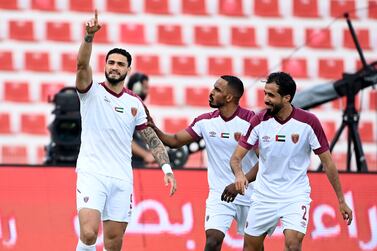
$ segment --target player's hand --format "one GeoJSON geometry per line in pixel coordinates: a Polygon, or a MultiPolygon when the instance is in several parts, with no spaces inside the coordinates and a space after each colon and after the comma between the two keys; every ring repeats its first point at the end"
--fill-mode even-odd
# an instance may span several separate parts
{"type": "Polygon", "coordinates": [[[151,116],[149,110],[146,106],[144,106],[147,117],[147,125],[150,127],[155,130],[157,128],[152,117],[151,116]]]}
{"type": "Polygon", "coordinates": [[[353,213],[352,211],[345,202],[343,202],[339,204],[339,209],[342,215],[344,220],[346,220],[348,225],[350,225],[352,221],[353,217],[353,213]]]}
{"type": "Polygon", "coordinates": [[[248,183],[248,181],[245,175],[241,172],[240,173],[236,175],[235,187],[236,187],[237,192],[243,195],[245,194],[245,189],[247,189],[248,183]]]}
{"type": "Polygon", "coordinates": [[[95,9],[94,18],[87,22],[86,23],[86,33],[89,35],[94,35],[99,29],[100,31],[101,26],[98,22],[98,13],[95,9]]]}
{"type": "Polygon", "coordinates": [[[177,188],[176,181],[176,180],[173,174],[174,173],[167,173],[164,177],[165,186],[168,186],[170,182],[171,186],[170,191],[170,194],[168,195],[172,196],[176,191],[176,186],[177,188]]]}
{"type": "Polygon", "coordinates": [[[232,183],[225,187],[225,188],[221,196],[221,200],[230,203],[228,202],[233,202],[237,195],[238,195],[238,191],[236,190],[235,183],[232,183]]]}

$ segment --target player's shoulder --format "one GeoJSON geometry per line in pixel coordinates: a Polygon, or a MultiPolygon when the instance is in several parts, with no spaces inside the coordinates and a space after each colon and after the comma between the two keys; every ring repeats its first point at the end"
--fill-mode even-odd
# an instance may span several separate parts
{"type": "Polygon", "coordinates": [[[294,112],[293,117],[294,119],[307,124],[311,125],[319,123],[319,121],[315,114],[312,113],[308,111],[304,110],[303,109],[294,107],[294,112]]]}
{"type": "Polygon", "coordinates": [[[255,116],[255,112],[251,110],[241,107],[239,107],[239,109],[237,111],[237,117],[238,117],[243,120],[248,121],[249,121],[255,116]]]}
{"type": "Polygon", "coordinates": [[[215,111],[204,113],[195,118],[196,121],[207,120],[213,119],[220,116],[220,114],[219,110],[215,110],[215,111]]]}

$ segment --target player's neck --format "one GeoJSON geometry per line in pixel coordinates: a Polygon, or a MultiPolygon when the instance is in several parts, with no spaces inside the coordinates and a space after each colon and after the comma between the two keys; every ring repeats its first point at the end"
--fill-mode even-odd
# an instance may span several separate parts
{"type": "Polygon", "coordinates": [[[115,93],[118,94],[122,92],[124,87],[124,81],[119,82],[116,84],[115,85],[111,84],[107,81],[105,81],[105,83],[106,87],[115,93]]]}
{"type": "Polygon", "coordinates": [[[279,120],[284,121],[290,116],[293,110],[293,108],[291,104],[287,104],[289,105],[285,105],[276,115],[276,116],[279,120]]]}
{"type": "Polygon", "coordinates": [[[223,118],[229,118],[234,115],[234,114],[236,111],[238,107],[238,105],[236,104],[230,104],[223,106],[219,108],[220,113],[223,118]]]}

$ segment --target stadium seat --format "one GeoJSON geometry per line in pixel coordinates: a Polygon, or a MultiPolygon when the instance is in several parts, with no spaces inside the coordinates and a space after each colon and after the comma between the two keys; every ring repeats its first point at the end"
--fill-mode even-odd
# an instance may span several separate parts
{"type": "Polygon", "coordinates": [[[327,28],[321,29],[317,29],[309,28],[305,30],[305,37],[306,45],[309,47],[319,49],[329,49],[333,47],[332,45],[331,38],[331,30],[327,28]]]}
{"type": "Polygon", "coordinates": [[[150,75],[161,75],[160,66],[160,59],[158,55],[137,55],[135,58],[135,66],[138,71],[143,72],[150,75]]]}
{"type": "MultiPolygon", "coordinates": [[[[339,98],[331,102],[332,108],[337,109],[335,110],[345,109],[346,105],[346,97],[341,97],[343,98],[339,98]]],[[[356,110],[360,110],[360,99],[359,95],[356,95],[355,98],[355,106],[356,110]]]]}
{"type": "Polygon", "coordinates": [[[353,19],[357,18],[356,15],[356,9],[355,0],[331,0],[330,3],[330,16],[333,17],[342,17],[344,13],[348,12],[349,13],[351,18],[353,19]]]}
{"type": "Polygon", "coordinates": [[[31,0],[31,7],[33,10],[48,11],[56,11],[56,4],[55,0],[31,0]]]}
{"type": "Polygon", "coordinates": [[[232,57],[209,57],[207,61],[208,63],[208,71],[207,71],[209,75],[221,76],[222,75],[233,75],[233,66],[232,57]]]}
{"type": "Polygon", "coordinates": [[[180,56],[176,55],[171,57],[171,73],[175,75],[189,75],[193,76],[197,75],[196,64],[196,58],[193,56],[180,56]]]}
{"type": "Polygon", "coordinates": [[[36,157],[36,164],[43,164],[45,162],[46,154],[45,146],[43,145],[39,146],[38,145],[36,152],[37,156],[36,157]]]}
{"type": "Polygon", "coordinates": [[[144,24],[140,24],[124,23],[120,25],[120,40],[122,43],[129,44],[139,44],[143,45],[147,43],[145,35],[145,28],[144,24]]]}
{"type": "Polygon", "coordinates": [[[70,11],[85,12],[93,12],[94,10],[94,0],[69,0],[69,5],[70,11]]]}
{"type": "Polygon", "coordinates": [[[10,134],[11,132],[11,122],[10,113],[6,112],[0,112],[0,134],[10,134]]]}
{"type": "Polygon", "coordinates": [[[171,86],[163,86],[157,85],[159,86],[150,86],[149,88],[149,92],[148,99],[150,104],[152,105],[169,106],[173,106],[175,105],[173,87],[171,86]]]}
{"type": "Polygon", "coordinates": [[[106,64],[106,54],[103,54],[101,53],[97,55],[97,63],[96,72],[101,73],[105,72],[104,71],[104,68],[106,64]]]}
{"type": "Polygon", "coordinates": [[[246,47],[257,47],[255,28],[256,27],[242,27],[232,26],[231,29],[231,44],[235,46],[246,47]]]}
{"type": "Polygon", "coordinates": [[[377,155],[374,151],[374,153],[365,153],[366,160],[368,168],[368,171],[377,172],[377,155]]]}
{"type": "Polygon", "coordinates": [[[241,17],[239,16],[244,16],[243,9],[243,5],[242,0],[220,0],[219,3],[218,9],[218,13],[221,15],[230,16],[236,16],[241,17]]]}
{"type": "Polygon", "coordinates": [[[318,9],[318,0],[294,0],[293,3],[293,16],[299,17],[310,18],[315,18],[319,16],[318,9]]]}
{"type": "Polygon", "coordinates": [[[341,78],[344,71],[344,64],[343,59],[340,58],[336,59],[328,59],[320,58],[318,61],[318,77],[322,78],[331,79],[337,79],[341,78]]]}
{"type": "Polygon", "coordinates": [[[329,142],[330,143],[333,139],[337,130],[336,123],[335,121],[321,121],[322,127],[329,142]]]}
{"type": "Polygon", "coordinates": [[[256,16],[269,17],[280,17],[279,2],[279,0],[255,0],[254,3],[254,13],[256,16]]]}
{"type": "Polygon", "coordinates": [[[263,57],[252,57],[250,58],[244,58],[243,61],[243,73],[245,76],[260,77],[266,77],[269,71],[268,68],[269,68],[268,63],[268,59],[263,57]]]}
{"type": "MultiPolygon", "coordinates": [[[[239,105],[242,107],[247,108],[249,107],[248,102],[247,92],[246,87],[244,93],[239,102],[239,105]]],[[[252,110],[254,109],[253,107],[252,110]]],[[[251,105],[250,106],[251,108],[251,105]]]]}
{"type": "Polygon", "coordinates": [[[47,40],[56,41],[67,42],[72,41],[71,34],[71,27],[69,22],[62,22],[48,21],[46,24],[46,38],[47,40]]]}
{"type": "Polygon", "coordinates": [[[288,73],[294,78],[308,78],[307,63],[306,59],[304,58],[290,58],[288,59],[283,59],[282,62],[282,67],[283,71],[288,73]]]}
{"type": "Polygon", "coordinates": [[[20,129],[21,133],[29,134],[42,135],[48,135],[46,115],[42,114],[38,114],[22,113],[20,116],[20,125],[21,123],[20,129]]]}
{"type": "Polygon", "coordinates": [[[169,25],[158,25],[157,30],[158,31],[157,38],[158,43],[162,44],[175,45],[184,45],[183,39],[182,36],[182,27],[179,25],[173,25],[167,24],[169,25]]]}
{"type": "Polygon", "coordinates": [[[39,90],[40,97],[40,101],[43,102],[51,102],[55,94],[61,90],[65,85],[64,83],[58,82],[54,83],[46,82],[42,82],[40,85],[40,92],[39,90]]]}
{"type": "MultiPolygon", "coordinates": [[[[97,32],[94,38],[94,41],[97,43],[110,43],[108,28],[108,24],[104,23],[102,23],[101,29],[97,32]]],[[[85,24],[83,27],[83,34],[85,34],[85,24]]]]}
{"type": "Polygon", "coordinates": [[[29,85],[30,84],[25,81],[5,81],[4,84],[4,99],[5,101],[16,102],[26,103],[31,101],[30,96],[29,89],[29,85]]]}
{"type": "Polygon", "coordinates": [[[207,46],[219,46],[220,44],[219,35],[219,31],[217,26],[211,26],[205,25],[207,26],[196,25],[194,28],[194,38],[195,44],[207,46]]]}
{"type": "Polygon", "coordinates": [[[374,133],[377,129],[377,127],[375,128],[373,128],[373,122],[371,121],[363,121],[359,123],[359,129],[360,137],[362,142],[368,142],[370,143],[375,142],[376,138],[376,134],[375,136],[374,133]]]}
{"type": "Polygon", "coordinates": [[[105,1],[106,6],[106,10],[109,12],[120,13],[131,13],[131,0],[109,0],[105,1]]]}
{"type": "Polygon", "coordinates": [[[64,52],[66,53],[62,53],[60,58],[61,66],[61,71],[68,72],[76,72],[77,66],[76,68],[77,62],[77,53],[72,53],[64,52]]]}
{"type": "Polygon", "coordinates": [[[172,118],[164,118],[163,120],[163,124],[164,132],[169,133],[175,133],[181,130],[186,128],[189,124],[188,119],[185,117],[180,117],[182,118],[176,117],[172,118]]]}
{"type": "Polygon", "coordinates": [[[24,60],[25,64],[24,66],[25,70],[40,72],[48,72],[51,70],[50,65],[50,59],[49,52],[34,52],[28,51],[30,52],[25,52],[24,56],[24,60]]]}
{"type": "Polygon", "coordinates": [[[369,109],[372,110],[376,110],[377,112],[377,91],[375,90],[371,90],[369,93],[369,109]]]}
{"type": "Polygon", "coordinates": [[[190,86],[185,88],[185,104],[188,105],[193,106],[197,106],[208,107],[208,101],[209,97],[210,89],[206,87],[192,87],[190,86]]]}
{"type": "Polygon", "coordinates": [[[29,20],[22,20],[24,21],[18,20],[10,20],[9,23],[9,37],[10,39],[26,41],[35,41],[34,32],[34,25],[33,21],[29,20]]]}
{"type": "Polygon", "coordinates": [[[332,158],[338,170],[342,171],[346,171],[347,169],[347,153],[343,152],[333,152],[332,154],[332,158]]]}
{"type": "Polygon", "coordinates": [[[154,14],[158,14],[163,15],[170,14],[169,5],[169,0],[144,0],[144,12],[147,13],[154,14]]]}
{"type": "Polygon", "coordinates": [[[377,6],[377,1],[375,0],[368,0],[368,17],[372,19],[377,19],[377,10],[376,12],[377,6]]]}
{"type": "MultiPolygon", "coordinates": [[[[365,29],[359,29],[355,30],[359,43],[362,49],[368,50],[371,49],[370,40],[370,34],[368,29],[367,28],[365,29]]],[[[350,33],[349,29],[344,29],[343,32],[343,45],[345,48],[349,48],[354,50],[356,48],[354,44],[354,42],[350,33]]]]}
{"type": "Polygon", "coordinates": [[[290,27],[269,27],[268,30],[268,44],[269,46],[278,47],[290,47],[288,48],[294,47],[293,36],[293,29],[290,27]]]}
{"type": "Polygon", "coordinates": [[[260,109],[265,108],[264,97],[265,96],[264,89],[262,88],[257,88],[256,91],[256,103],[254,105],[255,109],[260,109]]]}
{"type": "Polygon", "coordinates": [[[206,0],[182,0],[181,2],[181,6],[182,10],[180,11],[184,14],[195,15],[208,15],[208,13],[206,9],[206,0]]]}
{"type": "Polygon", "coordinates": [[[17,10],[18,8],[18,1],[16,0],[0,0],[0,9],[17,10]]]}
{"type": "Polygon", "coordinates": [[[27,146],[23,145],[2,145],[1,148],[1,163],[4,164],[23,164],[28,163],[28,156],[27,146]]]}
{"type": "Polygon", "coordinates": [[[8,51],[1,50],[0,53],[0,71],[12,71],[16,70],[14,69],[13,56],[13,52],[10,50],[6,50],[8,51]]]}

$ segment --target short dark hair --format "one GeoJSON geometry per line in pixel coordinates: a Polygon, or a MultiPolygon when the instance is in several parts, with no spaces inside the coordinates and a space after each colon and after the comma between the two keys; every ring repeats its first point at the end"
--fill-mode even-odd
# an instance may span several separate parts
{"type": "Polygon", "coordinates": [[[138,82],[142,83],[143,82],[146,80],[148,81],[149,79],[148,75],[145,74],[140,72],[136,72],[130,76],[127,84],[127,88],[131,90],[133,90],[133,86],[138,82]]]}
{"type": "Polygon", "coordinates": [[[238,77],[229,75],[225,75],[221,76],[221,78],[228,82],[228,86],[234,91],[235,95],[237,98],[241,98],[244,92],[244,87],[243,83],[238,77]]]}
{"type": "Polygon", "coordinates": [[[114,48],[110,50],[107,54],[105,60],[107,63],[108,57],[112,54],[120,54],[126,57],[128,62],[128,67],[130,67],[131,66],[132,58],[131,54],[127,51],[121,48],[114,48]]]}
{"type": "Polygon", "coordinates": [[[292,96],[291,97],[290,103],[293,99],[296,91],[296,84],[292,77],[287,73],[283,72],[275,72],[270,74],[269,75],[266,82],[267,83],[276,83],[279,87],[278,93],[282,96],[288,95],[292,96]]]}

